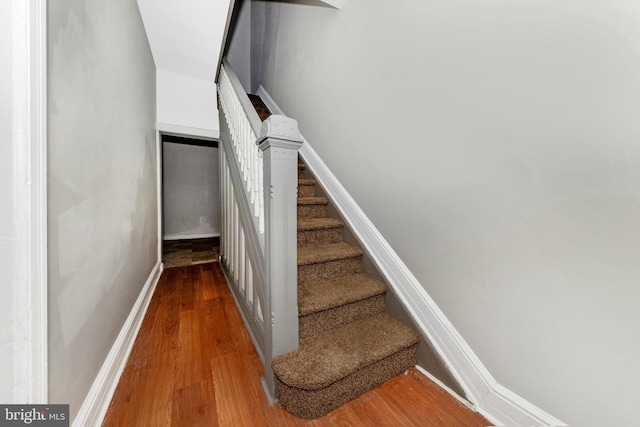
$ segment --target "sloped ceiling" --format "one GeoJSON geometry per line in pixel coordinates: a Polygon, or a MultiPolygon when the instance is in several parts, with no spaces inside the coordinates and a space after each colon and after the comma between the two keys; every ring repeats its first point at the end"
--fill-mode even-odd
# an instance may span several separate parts
{"type": "Polygon", "coordinates": [[[230,2],[229,0],[137,0],[149,41],[157,69],[163,70],[198,79],[213,82],[215,78],[217,65],[230,2]]]}

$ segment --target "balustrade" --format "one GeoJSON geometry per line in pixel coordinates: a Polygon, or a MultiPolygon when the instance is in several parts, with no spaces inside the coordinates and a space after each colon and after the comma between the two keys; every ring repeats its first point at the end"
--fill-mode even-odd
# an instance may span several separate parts
{"type": "Polygon", "coordinates": [[[297,291],[296,199],[297,195],[297,152],[302,143],[296,121],[284,116],[272,116],[262,123],[249,99],[226,60],[220,69],[218,85],[221,136],[220,151],[222,231],[221,240],[221,263],[265,369],[265,389],[274,397],[276,391],[271,364],[272,358],[298,348],[297,291]]]}

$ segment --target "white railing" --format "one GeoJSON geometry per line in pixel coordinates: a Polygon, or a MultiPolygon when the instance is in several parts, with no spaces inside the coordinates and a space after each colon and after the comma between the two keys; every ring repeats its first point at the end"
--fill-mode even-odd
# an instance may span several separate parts
{"type": "Polygon", "coordinates": [[[275,380],[271,367],[272,358],[298,348],[296,210],[297,184],[297,153],[302,143],[295,120],[282,116],[272,116],[262,123],[238,79],[227,62],[223,62],[219,75],[218,88],[220,119],[220,136],[219,151],[221,182],[221,263],[265,369],[265,390],[275,396],[275,380]]]}
{"type": "MultiPolygon", "coordinates": [[[[264,295],[260,291],[262,286],[254,286],[254,269],[252,260],[247,251],[245,231],[239,214],[240,210],[236,199],[231,177],[229,166],[223,150],[221,151],[220,170],[222,204],[225,208],[222,216],[222,234],[221,251],[225,255],[227,270],[237,287],[242,300],[249,309],[252,316],[260,330],[264,332],[264,314],[262,310],[264,295]]],[[[263,333],[258,336],[263,340],[263,333]]]]}
{"type": "Polygon", "coordinates": [[[252,208],[253,213],[257,221],[259,232],[264,234],[264,205],[263,182],[263,164],[262,153],[256,145],[260,130],[261,122],[251,103],[244,105],[241,98],[237,96],[234,86],[235,75],[228,71],[228,65],[221,68],[218,84],[219,90],[219,96],[224,118],[228,127],[233,145],[244,183],[244,187],[247,192],[252,208]]]}

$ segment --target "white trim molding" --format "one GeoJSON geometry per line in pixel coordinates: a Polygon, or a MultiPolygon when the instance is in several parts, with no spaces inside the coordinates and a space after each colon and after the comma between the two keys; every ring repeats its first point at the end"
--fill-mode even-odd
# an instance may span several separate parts
{"type": "Polygon", "coordinates": [[[164,135],[168,135],[188,137],[197,137],[198,139],[219,141],[220,134],[219,130],[208,129],[191,127],[158,122],[156,127],[159,132],[164,135]]]}
{"type": "Polygon", "coordinates": [[[3,140],[2,144],[11,144],[12,159],[3,159],[4,167],[8,166],[11,174],[11,182],[8,194],[10,211],[7,216],[11,223],[4,224],[10,232],[4,236],[7,252],[0,255],[10,267],[2,280],[7,279],[6,285],[12,287],[13,298],[7,305],[13,320],[11,353],[6,356],[13,359],[12,384],[14,403],[46,403],[48,393],[47,264],[47,55],[46,0],[7,0],[10,13],[11,28],[4,28],[3,36],[10,35],[10,53],[3,61],[7,60],[12,73],[6,79],[11,82],[9,116],[11,142],[3,140]]]}
{"type": "Polygon", "coordinates": [[[129,356],[163,269],[163,264],[159,260],[151,271],[132,309],[93,383],[72,425],[74,427],[100,427],[105,416],[129,356]]]}
{"type": "MultiPolygon", "coordinates": [[[[497,425],[520,426],[567,426],[564,423],[497,383],[469,346],[396,253],[306,140],[299,152],[306,165],[323,188],[348,225],[377,265],[401,302],[447,366],[449,370],[464,390],[467,398],[488,420],[497,425]]],[[[261,85],[257,92],[273,114],[285,114],[261,85]]]]}
{"type": "Polygon", "coordinates": [[[422,367],[418,365],[414,366],[420,373],[426,377],[431,381],[435,383],[441,388],[447,392],[459,402],[474,412],[478,412],[476,406],[460,395],[429,372],[422,367]]]}
{"type": "Polygon", "coordinates": [[[163,241],[163,220],[164,216],[163,209],[163,163],[162,138],[160,130],[156,129],[156,140],[155,144],[156,152],[156,177],[157,211],[157,259],[162,261],[163,241]]]}

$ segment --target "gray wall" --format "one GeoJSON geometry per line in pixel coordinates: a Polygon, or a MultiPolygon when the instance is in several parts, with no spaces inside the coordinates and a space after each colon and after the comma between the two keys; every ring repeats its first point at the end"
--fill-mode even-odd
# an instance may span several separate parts
{"type": "Polygon", "coordinates": [[[239,80],[242,84],[246,92],[253,93],[251,85],[251,37],[252,33],[251,10],[252,5],[250,0],[236,0],[233,25],[230,31],[230,38],[229,45],[226,57],[234,70],[239,80]]]}
{"type": "Polygon", "coordinates": [[[581,4],[567,0],[402,0],[349,0],[341,11],[286,2],[252,2],[252,21],[266,24],[253,34],[252,80],[263,85],[283,110],[299,121],[301,131],[419,280],[499,383],[572,426],[640,425],[635,399],[640,378],[640,309],[640,133],[640,4],[636,1],[595,0],[581,4]]]}
{"type": "Polygon", "coordinates": [[[49,213],[49,341],[50,403],[70,403],[72,416],[76,414],[151,271],[157,260],[157,212],[155,112],[155,67],[135,0],[55,0],[48,3],[49,71],[49,213]]]}
{"type": "Polygon", "coordinates": [[[198,146],[163,142],[163,233],[165,239],[181,239],[220,236],[220,223],[218,149],[214,147],[198,146]]]}

